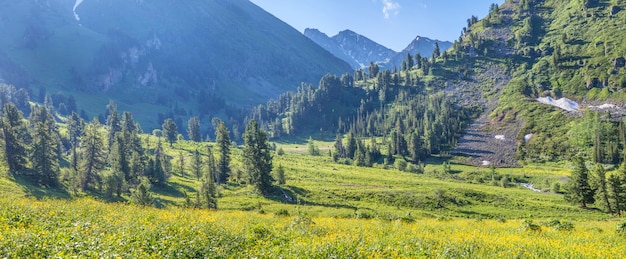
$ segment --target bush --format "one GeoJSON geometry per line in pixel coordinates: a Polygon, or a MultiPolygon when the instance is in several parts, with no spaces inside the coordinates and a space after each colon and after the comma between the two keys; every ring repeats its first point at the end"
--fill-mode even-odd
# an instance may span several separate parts
{"type": "Polygon", "coordinates": [[[287,209],[281,209],[277,211],[273,214],[276,216],[290,216],[290,214],[287,209]]]}
{"type": "Polygon", "coordinates": [[[401,171],[406,171],[407,167],[407,162],[404,160],[399,159],[395,161],[395,164],[394,164],[397,169],[401,171]]]}
{"type": "Polygon", "coordinates": [[[551,191],[554,193],[562,193],[561,187],[561,183],[557,181],[558,182],[553,182],[551,186],[551,191]]]}

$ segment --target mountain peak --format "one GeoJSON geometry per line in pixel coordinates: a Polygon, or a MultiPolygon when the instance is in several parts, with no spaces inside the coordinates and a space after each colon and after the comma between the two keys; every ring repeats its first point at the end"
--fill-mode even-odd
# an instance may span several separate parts
{"type": "Polygon", "coordinates": [[[305,29],[305,35],[318,44],[337,57],[349,63],[354,69],[363,67],[371,62],[380,63],[384,63],[397,53],[396,52],[371,40],[368,38],[348,29],[341,31],[335,36],[329,37],[325,34],[313,29],[305,29]]]}

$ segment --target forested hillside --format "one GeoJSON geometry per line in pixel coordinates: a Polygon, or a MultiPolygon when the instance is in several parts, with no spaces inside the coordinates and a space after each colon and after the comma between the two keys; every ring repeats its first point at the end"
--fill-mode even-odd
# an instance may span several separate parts
{"type": "Polygon", "coordinates": [[[165,117],[190,117],[196,115],[207,123],[217,115],[228,121],[229,114],[243,107],[251,107],[296,87],[302,82],[315,82],[326,73],[342,73],[351,71],[350,66],[321,48],[290,26],[246,0],[220,1],[186,1],[182,3],[166,1],[81,1],[77,6],[73,0],[52,0],[48,1],[19,1],[7,2],[0,12],[3,21],[0,30],[0,81],[27,90],[32,99],[43,104],[46,94],[53,97],[54,108],[62,104],[68,106],[67,98],[73,98],[78,107],[77,112],[84,110],[88,117],[102,115],[102,108],[111,99],[134,114],[146,127],[157,128],[165,117]]]}

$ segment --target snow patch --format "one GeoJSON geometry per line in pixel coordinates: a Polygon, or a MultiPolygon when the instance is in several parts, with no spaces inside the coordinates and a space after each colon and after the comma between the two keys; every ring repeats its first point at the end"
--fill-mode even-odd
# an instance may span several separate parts
{"type": "Polygon", "coordinates": [[[543,192],[539,189],[535,188],[533,184],[527,183],[514,183],[516,184],[531,190],[535,192],[543,192]]]}
{"type": "Polygon", "coordinates": [[[530,139],[535,135],[531,133],[532,134],[526,134],[524,137],[524,141],[526,142],[530,141],[530,139]]]}
{"type": "Polygon", "coordinates": [[[84,1],[82,0],[76,0],[74,5],[73,8],[73,13],[75,17],[76,20],[79,21],[80,21],[80,17],[79,16],[76,12],[77,7],[84,1]]]}
{"type": "Polygon", "coordinates": [[[495,139],[500,140],[505,140],[505,138],[506,140],[505,135],[497,135],[496,134],[495,139]]]}
{"type": "Polygon", "coordinates": [[[490,166],[491,164],[491,162],[489,161],[484,160],[483,162],[482,160],[482,166],[490,166]]]}
{"type": "Polygon", "coordinates": [[[554,99],[549,96],[545,97],[540,97],[536,99],[538,102],[558,107],[567,111],[572,111],[570,112],[576,111],[580,109],[579,104],[567,98],[554,99]]]}
{"type": "Polygon", "coordinates": [[[602,109],[600,110],[611,109],[619,109],[621,108],[616,105],[612,104],[605,104],[607,103],[597,106],[589,106],[589,108],[602,109]]]}

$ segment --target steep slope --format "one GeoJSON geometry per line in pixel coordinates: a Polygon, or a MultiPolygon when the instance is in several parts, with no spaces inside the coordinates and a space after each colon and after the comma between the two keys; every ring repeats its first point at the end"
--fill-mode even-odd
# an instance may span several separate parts
{"type": "Polygon", "coordinates": [[[624,26],[626,19],[626,3],[619,1],[544,1],[512,0],[491,11],[489,15],[480,21],[472,18],[460,42],[455,43],[449,55],[462,62],[449,66],[450,71],[460,72],[459,76],[469,79],[450,83],[447,90],[454,93],[462,99],[483,100],[485,113],[478,121],[473,133],[460,140],[459,151],[471,151],[466,153],[476,163],[491,156],[505,165],[513,165],[511,161],[560,161],[578,153],[594,158],[595,162],[614,163],[620,161],[618,153],[626,147],[619,139],[624,139],[615,122],[601,121],[623,117],[626,82],[626,71],[624,60],[626,53],[626,33],[624,26]],[[582,110],[570,111],[537,102],[538,97],[549,96],[555,98],[566,97],[578,103],[582,110]],[[599,111],[610,116],[587,116],[587,111],[599,111]],[[500,71],[491,78],[485,76],[487,71],[500,71]],[[511,80],[501,81],[496,79],[504,75],[511,80]],[[506,136],[504,141],[494,137],[501,134],[506,136]],[[501,151],[515,149],[515,153],[501,151]]]}
{"type": "Polygon", "coordinates": [[[288,25],[246,0],[208,1],[195,0],[180,2],[163,1],[86,0],[76,6],[74,0],[52,0],[48,1],[16,1],[5,4],[0,12],[3,21],[0,25],[0,77],[9,83],[33,89],[44,86],[49,93],[73,93],[82,97],[78,101],[89,100],[89,104],[100,103],[99,109],[111,98],[126,106],[157,105],[146,109],[167,111],[174,103],[193,113],[214,113],[202,105],[208,98],[225,99],[228,103],[244,106],[258,104],[287,90],[296,88],[301,82],[317,82],[324,73],[344,73],[352,70],[349,65],[333,56],[288,25]]]}
{"type": "Polygon", "coordinates": [[[439,45],[440,53],[448,49],[452,46],[452,43],[447,41],[442,41],[430,39],[431,38],[417,36],[407,47],[400,52],[395,55],[387,62],[386,67],[398,67],[401,65],[402,61],[406,59],[408,53],[414,56],[417,54],[428,57],[432,54],[435,48],[435,44],[439,45]]]}
{"type": "Polygon", "coordinates": [[[396,54],[396,52],[377,43],[364,36],[349,30],[345,30],[332,37],[330,37],[316,29],[312,29],[306,28],[303,34],[324,48],[337,57],[347,62],[355,69],[367,66],[372,62],[377,63],[384,63],[388,62],[390,58],[396,54]]]}

